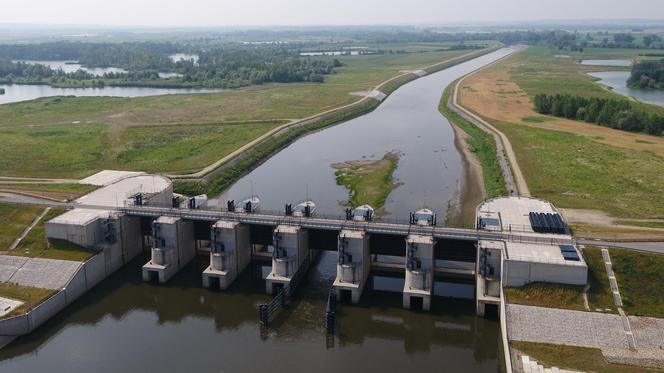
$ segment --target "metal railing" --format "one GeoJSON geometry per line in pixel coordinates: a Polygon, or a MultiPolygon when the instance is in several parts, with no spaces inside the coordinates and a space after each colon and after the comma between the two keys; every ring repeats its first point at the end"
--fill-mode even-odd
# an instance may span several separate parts
{"type": "Polygon", "coordinates": [[[310,262],[310,256],[308,255],[293,276],[289,284],[280,289],[270,302],[266,304],[258,304],[259,317],[259,321],[263,327],[268,327],[270,320],[274,315],[283,305],[286,299],[290,297],[294,292],[303,276],[307,272],[310,262]]]}
{"type": "Polygon", "coordinates": [[[330,289],[328,296],[328,299],[325,314],[325,327],[328,334],[334,334],[336,321],[337,297],[335,289],[330,289]]]}
{"type": "Polygon", "coordinates": [[[379,220],[367,222],[358,222],[346,219],[342,216],[318,215],[311,217],[300,217],[288,216],[275,212],[248,213],[242,212],[230,212],[219,209],[187,209],[145,206],[126,206],[118,210],[130,215],[157,217],[162,216],[171,216],[194,220],[214,221],[223,219],[247,224],[270,225],[296,225],[309,229],[338,230],[346,229],[363,231],[370,233],[404,235],[414,234],[431,236],[438,238],[469,240],[504,240],[516,242],[549,244],[550,245],[568,244],[574,241],[564,236],[560,238],[543,237],[523,227],[509,231],[494,231],[474,229],[414,225],[405,220],[394,222],[379,220]]]}

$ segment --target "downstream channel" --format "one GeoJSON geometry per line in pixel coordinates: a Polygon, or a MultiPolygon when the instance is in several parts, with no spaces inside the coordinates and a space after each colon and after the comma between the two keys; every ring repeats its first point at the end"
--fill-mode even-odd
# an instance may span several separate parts
{"type": "MultiPolygon", "coordinates": [[[[476,318],[473,300],[434,297],[431,313],[402,310],[400,293],[381,290],[399,290],[404,280],[383,278],[379,290],[365,289],[360,306],[341,305],[334,338],[326,337],[323,318],[327,293],[336,274],[336,254],[327,251],[313,265],[293,299],[271,324],[270,330],[261,329],[257,320],[257,304],[268,300],[261,277],[265,277],[266,267],[259,264],[251,265],[228,291],[221,292],[201,288],[201,273],[207,264],[205,257],[199,257],[164,286],[142,283],[140,269],[148,257],[138,258],[95,288],[31,335],[22,337],[0,350],[0,372],[49,371],[86,372],[143,371],[252,372],[256,371],[323,372],[341,371],[388,372],[419,370],[461,372],[498,372],[502,370],[499,325],[495,317],[476,318]]],[[[376,110],[370,114],[300,139],[235,184],[221,200],[231,196],[238,198],[253,193],[259,194],[266,209],[281,210],[285,202],[305,199],[307,184],[310,196],[324,213],[339,213],[342,209],[338,201],[347,198],[347,190],[336,185],[331,164],[341,161],[382,157],[386,151],[397,150],[403,153],[396,175],[402,185],[391,193],[385,208],[390,215],[401,217],[426,204],[443,216],[448,202],[458,191],[462,182],[462,166],[449,123],[437,112],[438,103],[444,87],[456,79],[509,53],[506,48],[411,82],[397,90],[376,110]]]]}

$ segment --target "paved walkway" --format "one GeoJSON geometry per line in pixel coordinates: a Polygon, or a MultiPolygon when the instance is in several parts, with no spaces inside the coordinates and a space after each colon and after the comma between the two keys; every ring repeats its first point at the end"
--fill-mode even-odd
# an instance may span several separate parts
{"type": "Polygon", "coordinates": [[[64,287],[74,275],[78,269],[82,264],[81,262],[51,259],[37,258],[31,258],[7,255],[0,255],[0,282],[8,282],[20,285],[25,286],[56,290],[64,287]]]}
{"type": "Polygon", "coordinates": [[[629,345],[624,330],[620,315],[528,306],[509,304],[507,308],[508,339],[520,341],[557,344],[594,348],[602,348],[606,347],[628,349],[629,345]]]}

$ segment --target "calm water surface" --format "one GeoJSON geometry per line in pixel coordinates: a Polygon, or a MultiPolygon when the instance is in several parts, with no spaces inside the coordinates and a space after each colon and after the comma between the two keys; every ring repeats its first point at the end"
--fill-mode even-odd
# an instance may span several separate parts
{"type": "Polygon", "coordinates": [[[66,73],[77,72],[75,71],[82,70],[96,76],[101,76],[107,73],[126,73],[127,71],[123,69],[115,67],[86,67],[74,61],[60,61],[50,60],[46,61],[40,60],[16,60],[18,61],[33,64],[39,64],[47,66],[55,70],[61,70],[66,73]]]}
{"type": "Polygon", "coordinates": [[[387,198],[385,209],[390,218],[408,219],[408,213],[426,206],[435,210],[443,218],[449,203],[459,192],[463,171],[460,155],[454,145],[454,134],[449,122],[439,113],[438,108],[443,89],[459,77],[468,73],[509,53],[511,49],[506,48],[416,80],[400,88],[391,95],[373,112],[298,140],[241,179],[217,200],[210,203],[224,206],[227,199],[243,199],[252,192],[260,197],[264,209],[282,211],[285,203],[302,201],[308,196],[316,202],[318,211],[327,214],[341,214],[344,208],[339,204],[349,198],[347,189],[336,184],[333,164],[350,160],[373,159],[381,158],[386,152],[397,151],[402,155],[394,175],[400,184],[387,198]]]}
{"type": "Polygon", "coordinates": [[[81,97],[86,96],[136,97],[175,94],[209,93],[222,91],[218,89],[177,88],[124,87],[110,87],[112,86],[89,88],[56,88],[45,85],[20,85],[16,84],[8,85],[0,85],[0,88],[5,88],[5,94],[0,95],[0,104],[31,100],[43,97],[60,96],[77,96],[81,97]]]}
{"type": "Polygon", "coordinates": [[[590,59],[584,60],[578,62],[583,65],[604,66],[632,66],[632,60],[610,59],[590,59]]]}
{"type": "MultiPolygon", "coordinates": [[[[473,300],[434,297],[432,313],[420,313],[401,309],[401,293],[385,291],[402,289],[404,279],[374,278],[371,287],[366,289],[359,306],[341,305],[336,336],[328,339],[324,330],[323,318],[327,294],[335,277],[337,255],[333,252],[324,252],[314,264],[293,300],[271,325],[269,331],[261,330],[257,320],[257,304],[270,299],[263,293],[266,268],[256,264],[247,269],[228,292],[211,291],[201,288],[201,273],[207,264],[207,258],[198,259],[184,269],[164,287],[141,282],[141,267],[148,257],[139,258],[106,280],[31,335],[20,338],[0,351],[0,372],[51,371],[55,372],[176,371],[207,372],[332,372],[343,371],[376,372],[433,371],[494,373],[501,371],[499,323],[494,319],[475,318],[473,300]]],[[[347,191],[335,184],[331,163],[348,160],[381,157],[386,151],[397,150],[404,153],[395,175],[403,184],[390,195],[386,208],[394,215],[407,215],[408,211],[426,204],[444,213],[448,201],[458,189],[461,170],[459,155],[454,148],[452,130],[437,109],[443,88],[458,77],[507,54],[511,50],[504,49],[415,81],[399,89],[373,113],[303,138],[275,156],[232,187],[228,195],[246,196],[253,190],[261,196],[267,208],[281,209],[283,202],[305,198],[305,184],[322,211],[340,212],[339,200],[347,197],[347,191]]],[[[472,286],[435,283],[435,294],[462,296],[472,295],[472,286]]]]}
{"type": "Polygon", "coordinates": [[[627,86],[627,81],[630,75],[630,71],[608,71],[604,72],[597,72],[589,73],[590,75],[601,79],[597,82],[611,87],[616,92],[626,96],[630,96],[635,98],[640,101],[658,105],[664,105],[664,90],[655,90],[649,89],[631,88],[627,86]]]}

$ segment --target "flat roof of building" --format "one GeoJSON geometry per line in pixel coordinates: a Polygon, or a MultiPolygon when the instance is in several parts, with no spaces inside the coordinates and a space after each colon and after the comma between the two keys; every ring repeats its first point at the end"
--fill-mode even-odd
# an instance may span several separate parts
{"type": "Polygon", "coordinates": [[[171,180],[161,175],[157,175],[139,174],[140,175],[128,176],[94,191],[75,200],[76,203],[96,206],[123,207],[128,199],[137,193],[150,194],[161,193],[172,185],[171,180]]]}
{"type": "Polygon", "coordinates": [[[562,245],[568,248],[573,248],[580,260],[566,260],[559,245],[536,244],[530,243],[521,243],[508,241],[505,242],[506,254],[505,259],[510,260],[545,263],[552,264],[558,264],[572,266],[586,266],[579,252],[578,248],[570,245],[562,245]]]}
{"type": "Polygon", "coordinates": [[[145,172],[130,171],[108,170],[103,170],[79,181],[80,184],[85,184],[101,186],[106,186],[114,183],[121,180],[129,177],[141,175],[145,175],[145,172]]]}
{"type": "Polygon", "coordinates": [[[70,210],[60,215],[55,217],[48,222],[51,223],[60,224],[75,225],[85,225],[99,218],[104,218],[109,216],[112,212],[108,210],[86,209],[79,208],[77,209],[70,210]]]}
{"type": "Polygon", "coordinates": [[[533,232],[529,217],[529,212],[546,213],[558,213],[554,206],[550,203],[546,201],[538,199],[525,197],[501,197],[488,200],[481,204],[478,209],[478,217],[496,218],[498,214],[500,218],[500,223],[503,231],[512,231],[533,232]]]}

